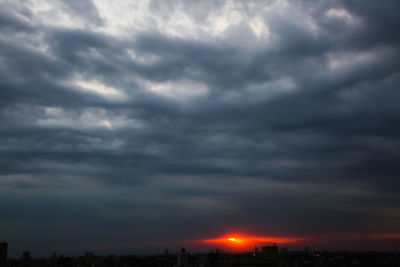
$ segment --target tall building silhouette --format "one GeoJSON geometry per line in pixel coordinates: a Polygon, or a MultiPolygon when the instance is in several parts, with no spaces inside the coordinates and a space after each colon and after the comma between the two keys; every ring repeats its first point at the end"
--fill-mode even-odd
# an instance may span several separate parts
{"type": "Polygon", "coordinates": [[[190,265],[190,254],[186,252],[185,248],[183,248],[182,247],[181,252],[180,251],[177,255],[177,266],[180,267],[186,267],[190,265]]]}
{"type": "Polygon", "coordinates": [[[7,256],[8,244],[4,242],[0,243],[0,267],[6,267],[7,265],[7,256]]]}
{"type": "Polygon", "coordinates": [[[31,257],[31,253],[28,251],[24,251],[22,257],[23,260],[28,261],[29,261],[31,257]]]}

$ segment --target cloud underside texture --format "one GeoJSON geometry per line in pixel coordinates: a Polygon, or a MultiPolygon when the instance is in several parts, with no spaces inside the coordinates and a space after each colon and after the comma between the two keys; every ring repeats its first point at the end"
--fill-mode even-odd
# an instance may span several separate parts
{"type": "Polygon", "coordinates": [[[55,248],[68,251],[90,248],[117,249],[211,237],[229,231],[244,231],[277,236],[320,236],[400,232],[399,158],[400,80],[400,52],[399,48],[400,6],[399,1],[320,1],[312,4],[306,1],[180,1],[168,4],[163,1],[131,3],[100,1],[9,1],[0,1],[0,237],[19,249],[28,248],[47,252],[55,248]]]}

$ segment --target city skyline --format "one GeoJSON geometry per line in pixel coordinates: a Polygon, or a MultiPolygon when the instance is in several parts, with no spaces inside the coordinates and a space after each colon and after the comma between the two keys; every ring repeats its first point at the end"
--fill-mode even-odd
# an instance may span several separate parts
{"type": "Polygon", "coordinates": [[[164,248],[206,251],[220,244],[232,249],[239,239],[248,244],[271,245],[275,240],[283,242],[285,247],[364,251],[371,250],[400,251],[400,34],[400,2],[396,0],[313,1],[293,0],[238,1],[230,0],[123,1],[91,0],[1,0],[0,5],[0,242],[8,242],[8,255],[19,257],[24,250],[38,256],[47,256],[55,250],[67,255],[80,255],[85,251],[120,254],[161,252],[164,248]]]}

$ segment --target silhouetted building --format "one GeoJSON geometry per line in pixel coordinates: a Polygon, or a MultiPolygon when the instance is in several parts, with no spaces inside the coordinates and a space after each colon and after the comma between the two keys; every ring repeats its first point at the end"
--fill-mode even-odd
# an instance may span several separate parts
{"type": "Polygon", "coordinates": [[[281,247],[281,252],[280,252],[283,257],[286,257],[289,253],[289,249],[285,247],[283,247],[282,249],[281,247]]]}
{"type": "Polygon", "coordinates": [[[279,250],[277,246],[275,245],[271,246],[266,246],[262,247],[262,254],[264,257],[276,259],[279,257],[279,250]]]}
{"type": "Polygon", "coordinates": [[[22,257],[23,260],[25,261],[29,261],[31,257],[31,253],[28,251],[24,251],[22,257]]]}
{"type": "MultiPolygon", "coordinates": [[[[400,253],[368,252],[361,253],[357,252],[335,251],[337,252],[319,251],[314,251],[306,254],[304,250],[298,251],[290,251],[284,248],[280,250],[279,257],[277,253],[278,247],[274,246],[265,247],[258,253],[251,251],[239,253],[211,253],[207,254],[203,253],[191,254],[187,253],[184,249],[177,254],[178,258],[173,255],[128,255],[120,257],[111,255],[109,256],[97,256],[93,253],[89,253],[76,257],[66,257],[54,255],[50,258],[31,258],[28,260],[20,259],[7,259],[7,263],[0,266],[15,267],[173,267],[177,267],[179,261],[179,266],[192,267],[400,267],[400,253]]],[[[3,259],[6,253],[2,253],[3,259]]],[[[5,247],[2,243],[3,251],[5,247]]]]}
{"type": "Polygon", "coordinates": [[[183,248],[182,247],[181,252],[178,253],[177,258],[177,266],[180,267],[185,267],[190,265],[190,254],[186,252],[185,248],[183,248]]]}
{"type": "Polygon", "coordinates": [[[280,264],[280,256],[278,247],[274,244],[273,246],[266,246],[262,247],[262,251],[261,252],[264,263],[265,261],[265,266],[279,266],[280,264]]]}
{"type": "Polygon", "coordinates": [[[90,266],[94,266],[95,265],[97,260],[96,257],[93,252],[86,252],[84,257],[84,261],[86,265],[90,266]]]}
{"type": "Polygon", "coordinates": [[[4,242],[0,243],[0,267],[7,266],[7,258],[8,260],[7,254],[8,248],[8,244],[4,242]]]}

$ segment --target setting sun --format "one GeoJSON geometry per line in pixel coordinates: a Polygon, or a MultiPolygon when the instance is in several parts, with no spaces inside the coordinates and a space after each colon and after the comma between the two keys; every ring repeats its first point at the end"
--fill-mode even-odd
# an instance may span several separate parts
{"type": "Polygon", "coordinates": [[[269,237],[263,236],[245,235],[241,234],[231,234],[217,238],[201,240],[202,243],[218,244],[227,248],[232,249],[245,249],[250,248],[253,246],[266,244],[271,243],[283,244],[287,243],[291,243],[303,240],[303,238],[293,238],[285,237],[267,236],[269,237]]]}

